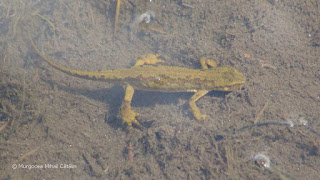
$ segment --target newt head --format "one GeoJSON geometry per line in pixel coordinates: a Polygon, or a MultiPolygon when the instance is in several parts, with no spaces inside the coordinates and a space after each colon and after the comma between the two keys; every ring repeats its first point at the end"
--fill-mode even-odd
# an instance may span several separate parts
{"type": "Polygon", "coordinates": [[[244,85],[245,83],[245,77],[242,73],[238,72],[235,68],[231,67],[218,67],[213,69],[217,70],[216,71],[216,74],[219,74],[219,78],[216,79],[215,86],[214,90],[223,91],[232,91],[240,89],[240,87],[244,85]]]}

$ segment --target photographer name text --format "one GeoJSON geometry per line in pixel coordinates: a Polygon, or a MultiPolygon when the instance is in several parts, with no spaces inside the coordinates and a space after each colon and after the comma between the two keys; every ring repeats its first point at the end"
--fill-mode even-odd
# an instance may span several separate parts
{"type": "Polygon", "coordinates": [[[13,164],[12,167],[14,169],[30,169],[28,170],[35,169],[72,169],[77,168],[77,165],[71,164],[66,164],[62,163],[64,164],[13,164]]]}

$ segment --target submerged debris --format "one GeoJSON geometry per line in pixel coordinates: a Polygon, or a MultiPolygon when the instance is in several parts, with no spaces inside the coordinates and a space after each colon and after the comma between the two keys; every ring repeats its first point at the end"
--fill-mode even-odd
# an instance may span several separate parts
{"type": "Polygon", "coordinates": [[[136,17],[132,24],[131,23],[130,28],[134,33],[138,31],[147,32],[154,31],[152,32],[164,33],[162,29],[158,26],[160,25],[156,23],[154,23],[156,19],[156,15],[154,11],[148,10],[147,11],[140,15],[136,17]]]}
{"type": "Polygon", "coordinates": [[[259,153],[253,158],[252,159],[255,163],[257,165],[261,168],[265,168],[272,173],[276,174],[279,178],[281,180],[289,180],[294,178],[292,177],[291,176],[291,175],[284,172],[276,167],[273,166],[271,169],[270,164],[270,158],[267,156],[263,154],[259,153]]]}
{"type": "Polygon", "coordinates": [[[149,10],[147,11],[136,18],[134,23],[139,24],[143,22],[147,23],[147,24],[151,22],[151,21],[156,19],[156,17],[155,12],[149,10]]]}
{"type": "Polygon", "coordinates": [[[270,158],[267,156],[263,154],[257,154],[252,160],[260,167],[266,168],[270,168],[270,158]]]}

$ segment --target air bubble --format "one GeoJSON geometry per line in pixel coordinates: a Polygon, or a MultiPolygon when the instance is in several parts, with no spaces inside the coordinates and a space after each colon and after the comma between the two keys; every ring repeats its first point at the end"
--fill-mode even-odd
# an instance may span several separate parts
{"type": "Polygon", "coordinates": [[[270,168],[270,161],[269,157],[263,154],[257,154],[253,159],[253,160],[259,167],[270,168]]]}
{"type": "Polygon", "coordinates": [[[290,120],[288,120],[287,123],[290,127],[294,127],[294,123],[290,120]]]}
{"type": "Polygon", "coordinates": [[[149,10],[139,16],[135,21],[135,23],[139,24],[140,23],[144,21],[144,22],[148,24],[149,22],[150,24],[150,21],[155,19],[156,17],[155,12],[149,10]]]}
{"type": "Polygon", "coordinates": [[[301,117],[301,119],[300,117],[298,121],[299,123],[300,124],[306,126],[308,125],[308,122],[304,119],[306,118],[301,117]]]}

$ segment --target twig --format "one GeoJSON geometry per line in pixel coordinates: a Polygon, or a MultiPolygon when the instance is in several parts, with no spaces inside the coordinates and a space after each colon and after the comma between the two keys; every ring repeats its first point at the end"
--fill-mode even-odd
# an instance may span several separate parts
{"type": "Polygon", "coordinates": [[[262,63],[261,66],[265,68],[278,69],[276,67],[269,64],[266,64],[262,63]]]}
{"type": "Polygon", "coordinates": [[[35,13],[32,15],[40,17],[42,19],[48,23],[52,28],[54,35],[55,33],[55,27],[51,21],[45,17],[37,13],[35,15],[35,13]]]}
{"type": "Polygon", "coordinates": [[[132,151],[133,150],[131,142],[130,141],[128,147],[128,151],[129,161],[132,162],[133,162],[133,158],[132,151]]]}
{"type": "Polygon", "coordinates": [[[8,126],[9,122],[8,120],[7,122],[6,122],[2,125],[0,127],[0,132],[6,128],[8,126]]]}
{"type": "Polygon", "coordinates": [[[235,159],[234,156],[233,148],[231,147],[232,145],[228,143],[225,147],[226,158],[227,162],[227,171],[231,177],[232,176],[234,175],[234,170],[233,165],[234,167],[233,163],[235,159]]]}
{"type": "Polygon", "coordinates": [[[115,15],[114,28],[113,33],[113,37],[115,35],[117,28],[118,21],[120,8],[121,0],[117,0],[116,8],[115,15]]]}
{"type": "Polygon", "coordinates": [[[35,154],[35,152],[40,148],[38,147],[34,149],[25,154],[18,159],[19,161],[20,162],[24,160],[30,156],[33,156],[31,155],[35,154]]]}
{"type": "MultiPolygon", "coordinates": [[[[19,115],[19,120],[21,120],[23,115],[25,103],[26,95],[25,88],[26,90],[25,75],[25,71],[23,71],[23,85],[22,98],[21,109],[19,115]]],[[[11,128],[13,128],[14,122],[15,122],[13,118],[11,124],[11,128]]]]}
{"type": "Polygon", "coordinates": [[[16,31],[16,27],[18,24],[21,18],[22,17],[18,17],[16,21],[14,23],[13,27],[12,36],[9,38],[11,39],[15,37],[16,31]]]}
{"type": "Polygon", "coordinates": [[[92,23],[95,27],[95,22],[93,13],[90,3],[88,3],[88,10],[90,14],[92,23]]]}
{"type": "Polygon", "coordinates": [[[9,4],[7,11],[6,18],[9,18],[11,8],[11,4],[9,4]]]}
{"type": "Polygon", "coordinates": [[[270,101],[267,101],[256,117],[254,121],[254,124],[256,124],[261,118],[265,110],[268,106],[270,101]]]}
{"type": "Polygon", "coordinates": [[[183,3],[180,5],[193,9],[194,7],[194,6],[184,3],[183,3]]]}

